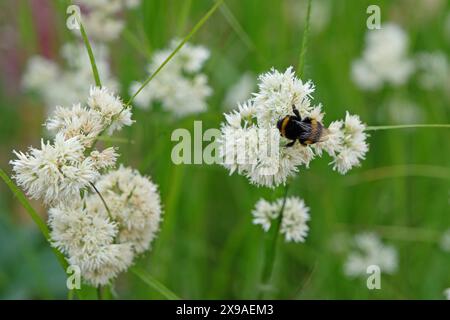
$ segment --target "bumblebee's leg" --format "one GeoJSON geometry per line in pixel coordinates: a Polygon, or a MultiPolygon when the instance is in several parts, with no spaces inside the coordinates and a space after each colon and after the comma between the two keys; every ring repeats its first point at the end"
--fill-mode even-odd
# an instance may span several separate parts
{"type": "Polygon", "coordinates": [[[295,144],[296,140],[292,140],[292,141],[285,145],[285,147],[291,147],[295,144]]]}
{"type": "Polygon", "coordinates": [[[301,121],[301,118],[298,110],[294,104],[293,103],[292,107],[294,115],[298,118],[297,120],[301,121]]]}

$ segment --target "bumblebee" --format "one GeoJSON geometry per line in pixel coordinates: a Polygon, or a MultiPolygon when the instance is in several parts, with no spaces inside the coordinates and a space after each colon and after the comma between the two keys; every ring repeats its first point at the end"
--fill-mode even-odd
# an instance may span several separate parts
{"type": "Polygon", "coordinates": [[[297,140],[304,146],[320,142],[325,135],[327,130],[320,122],[314,119],[307,117],[303,119],[301,117],[298,110],[296,108],[293,104],[293,111],[294,115],[288,115],[284,117],[277,122],[277,127],[280,132],[281,136],[282,136],[292,141],[287,144],[286,147],[292,147],[297,140]]]}

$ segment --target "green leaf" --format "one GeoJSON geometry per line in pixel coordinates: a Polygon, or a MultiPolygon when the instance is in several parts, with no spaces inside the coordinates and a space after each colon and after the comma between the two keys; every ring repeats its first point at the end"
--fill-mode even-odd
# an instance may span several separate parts
{"type": "Polygon", "coordinates": [[[138,277],[145,283],[150,287],[154,289],[162,295],[169,300],[178,300],[182,299],[175,294],[163,284],[157,280],[145,270],[139,267],[133,267],[129,269],[133,273],[138,277]]]}
{"type": "Polygon", "coordinates": [[[87,51],[90,61],[93,74],[95,81],[96,86],[98,87],[102,87],[102,86],[98,70],[95,59],[90,42],[80,18],[78,20],[80,27],[81,35],[87,51]]]}

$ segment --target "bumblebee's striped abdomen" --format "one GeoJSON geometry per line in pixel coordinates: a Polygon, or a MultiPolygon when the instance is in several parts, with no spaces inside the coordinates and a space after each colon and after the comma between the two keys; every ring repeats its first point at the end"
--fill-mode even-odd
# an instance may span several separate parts
{"type": "Polygon", "coordinates": [[[312,118],[311,123],[311,130],[310,137],[307,139],[311,142],[308,144],[312,144],[317,142],[321,139],[323,128],[322,124],[316,120],[312,118]]]}

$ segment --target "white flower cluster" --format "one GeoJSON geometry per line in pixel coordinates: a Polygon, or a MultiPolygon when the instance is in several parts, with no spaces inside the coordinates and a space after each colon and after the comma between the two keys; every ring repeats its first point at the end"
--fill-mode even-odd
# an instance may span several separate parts
{"type": "Polygon", "coordinates": [[[283,209],[283,199],[279,199],[272,203],[262,199],[258,201],[252,213],[253,217],[253,223],[262,226],[263,230],[267,232],[270,228],[273,220],[278,219],[282,209],[283,213],[280,226],[280,233],[284,235],[286,242],[304,242],[307,236],[309,229],[307,222],[310,220],[309,209],[305,204],[303,200],[297,197],[287,197],[283,209]]]}
{"type": "Polygon", "coordinates": [[[396,86],[406,83],[414,70],[414,62],[407,56],[408,46],[408,39],[406,34],[400,26],[392,23],[388,23],[381,26],[381,29],[369,30],[366,35],[366,46],[363,52],[362,57],[354,61],[352,65],[352,76],[355,84],[364,90],[378,90],[385,84],[390,84],[396,86]]]}
{"type": "MultiPolygon", "coordinates": [[[[50,114],[56,105],[69,105],[76,101],[82,101],[87,94],[87,84],[93,85],[92,72],[91,66],[87,52],[82,44],[68,43],[62,46],[61,55],[65,63],[65,67],[60,67],[57,63],[53,61],[40,56],[34,56],[29,60],[22,79],[22,85],[25,90],[38,94],[43,100],[50,114]]],[[[108,59],[108,51],[106,47],[101,45],[94,45],[93,50],[96,57],[96,63],[104,85],[112,90],[116,91],[119,87],[118,83],[111,75],[108,59]]]]}
{"type": "MultiPolygon", "coordinates": [[[[135,8],[140,4],[140,0],[76,0],[75,3],[79,5],[87,11],[82,17],[82,22],[85,29],[89,30],[89,36],[96,41],[108,42],[109,41],[116,40],[120,35],[125,25],[124,21],[119,18],[119,14],[126,9],[131,9],[135,8]]],[[[79,30],[75,29],[73,30],[80,34],[79,30]]]]}
{"type": "Polygon", "coordinates": [[[65,254],[70,264],[80,267],[83,279],[94,286],[104,285],[130,266],[135,255],[148,249],[158,230],[161,217],[161,205],[157,187],[149,178],[141,176],[137,171],[121,166],[116,170],[112,170],[118,157],[115,148],[100,150],[95,149],[95,143],[101,134],[105,133],[109,134],[133,123],[130,109],[122,103],[121,99],[105,88],[92,87],[85,106],[77,103],[70,108],[57,107],[55,113],[46,123],[47,128],[57,134],[53,142],[41,142],[41,149],[31,148],[28,153],[15,152],[17,159],[11,161],[15,179],[31,198],[42,199],[46,205],[50,205],[49,218],[52,244],[65,254]]]}
{"type": "Polygon", "coordinates": [[[355,250],[348,255],[344,266],[344,271],[347,276],[351,277],[366,276],[367,274],[367,268],[372,265],[377,265],[382,273],[392,274],[396,272],[398,267],[398,255],[396,249],[391,246],[384,245],[378,236],[373,233],[362,233],[354,236],[354,242],[355,250]]]}
{"type": "Polygon", "coordinates": [[[419,85],[423,88],[427,90],[440,89],[446,93],[448,93],[448,88],[450,88],[450,65],[447,56],[444,52],[440,51],[434,52],[423,52],[417,55],[416,63],[417,63],[419,85]]]}
{"type": "Polygon", "coordinates": [[[112,94],[105,88],[92,87],[86,108],[77,103],[71,108],[57,107],[54,117],[50,118],[46,124],[49,129],[55,131],[56,136],[53,142],[41,142],[41,149],[31,148],[28,153],[14,151],[18,159],[11,161],[17,183],[24,189],[31,198],[42,199],[47,204],[69,200],[76,196],[91,182],[95,181],[100,174],[98,170],[114,166],[117,155],[112,147],[102,151],[94,150],[89,154],[85,154],[97,137],[105,130],[118,129],[125,125],[130,126],[132,122],[130,109],[124,107],[120,99],[112,94]]]}
{"type": "Polygon", "coordinates": [[[308,167],[310,162],[316,155],[321,156],[324,151],[334,158],[334,169],[343,174],[353,167],[359,165],[368,150],[368,146],[366,142],[365,125],[361,123],[358,116],[347,114],[345,120],[332,122],[319,142],[306,146],[296,143],[290,147],[286,147],[288,140],[281,136],[276,123],[286,115],[293,115],[293,104],[297,109],[302,119],[308,117],[322,123],[324,115],[321,105],[311,106],[311,96],[314,90],[314,85],[310,82],[304,83],[296,77],[291,66],[283,73],[273,69],[259,77],[258,92],[253,94],[253,97],[244,103],[239,105],[237,109],[225,115],[226,121],[221,127],[222,134],[219,140],[220,154],[223,160],[223,166],[230,170],[230,174],[236,171],[240,174],[244,175],[253,183],[260,186],[274,187],[285,183],[287,178],[297,173],[300,165],[308,167]]]}
{"type": "MultiPolygon", "coordinates": [[[[147,109],[151,107],[153,103],[160,102],[165,110],[169,111],[179,117],[194,113],[204,112],[207,108],[206,98],[212,94],[212,90],[208,85],[208,78],[201,70],[204,64],[209,57],[210,53],[208,49],[202,46],[196,46],[186,43],[183,47],[166,65],[163,72],[159,73],[152,81],[152,85],[144,88],[134,101],[136,105],[143,109],[147,109]]],[[[179,40],[172,40],[169,48],[155,52],[152,58],[148,69],[150,73],[154,73],[179,44],[179,40]]],[[[130,88],[130,94],[134,94],[141,87],[142,83],[134,82],[130,88]]]]}
{"type": "Polygon", "coordinates": [[[333,163],[333,169],[343,174],[349,171],[351,168],[359,165],[361,160],[365,159],[365,155],[368,151],[368,145],[366,142],[367,135],[364,131],[366,126],[360,122],[359,116],[355,115],[351,115],[347,112],[343,122],[340,121],[332,123],[329,130],[336,133],[331,135],[336,139],[338,147],[334,149],[338,152],[336,154],[332,154],[334,158],[333,163]]]}
{"type": "Polygon", "coordinates": [[[51,229],[51,237],[55,246],[67,255],[71,265],[78,265],[85,281],[95,286],[106,284],[119,273],[126,270],[132,263],[135,255],[143,252],[148,249],[158,230],[161,217],[161,206],[157,186],[134,170],[120,166],[120,168],[103,175],[96,183],[96,187],[108,205],[109,213],[98,194],[91,194],[73,201],[69,204],[61,204],[49,210],[49,222],[51,229]]]}

